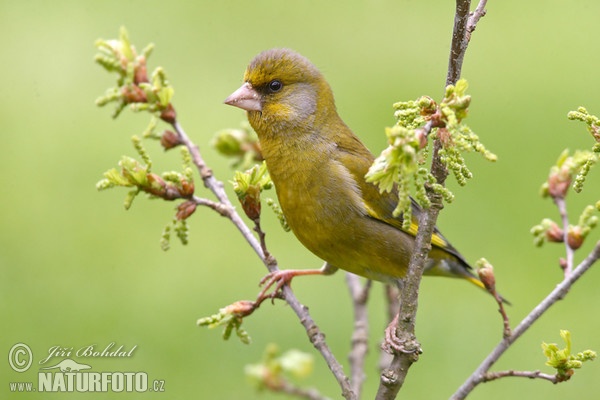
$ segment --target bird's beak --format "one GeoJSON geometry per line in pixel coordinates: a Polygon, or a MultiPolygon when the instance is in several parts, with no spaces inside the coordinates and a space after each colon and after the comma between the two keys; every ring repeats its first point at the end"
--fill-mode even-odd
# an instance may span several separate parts
{"type": "Polygon", "coordinates": [[[249,82],[246,82],[238,89],[229,96],[224,102],[225,104],[235,106],[247,111],[262,111],[262,106],[260,97],[259,93],[255,90],[249,82]]]}

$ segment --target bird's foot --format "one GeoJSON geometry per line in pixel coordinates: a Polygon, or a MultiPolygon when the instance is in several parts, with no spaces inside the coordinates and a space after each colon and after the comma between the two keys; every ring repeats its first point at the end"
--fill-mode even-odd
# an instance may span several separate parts
{"type": "Polygon", "coordinates": [[[397,328],[398,316],[397,314],[385,330],[385,338],[380,348],[390,354],[396,354],[400,353],[409,354],[414,354],[416,359],[422,352],[422,350],[414,335],[410,334],[398,335],[397,328]]]}
{"type": "Polygon", "coordinates": [[[297,275],[295,270],[278,270],[271,272],[261,279],[258,286],[264,286],[262,290],[259,294],[257,298],[257,302],[261,302],[268,298],[273,299],[282,297],[282,290],[283,286],[290,283],[293,278],[297,275]],[[272,293],[267,293],[272,286],[273,288],[272,293]]]}
{"type": "Polygon", "coordinates": [[[292,269],[288,270],[278,270],[271,272],[261,279],[259,286],[264,286],[263,290],[259,293],[257,300],[259,303],[269,298],[273,300],[276,298],[283,298],[283,287],[290,284],[292,279],[297,276],[308,275],[320,275],[333,273],[331,270],[321,269],[297,270],[292,269]],[[267,293],[271,287],[275,288],[268,295],[267,293]]]}

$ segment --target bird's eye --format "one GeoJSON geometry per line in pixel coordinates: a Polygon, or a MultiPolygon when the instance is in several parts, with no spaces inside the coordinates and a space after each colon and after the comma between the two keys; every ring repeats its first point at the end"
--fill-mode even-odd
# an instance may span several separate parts
{"type": "Polygon", "coordinates": [[[268,83],[268,88],[270,92],[274,93],[279,91],[282,89],[283,85],[280,80],[272,80],[272,81],[268,83]]]}

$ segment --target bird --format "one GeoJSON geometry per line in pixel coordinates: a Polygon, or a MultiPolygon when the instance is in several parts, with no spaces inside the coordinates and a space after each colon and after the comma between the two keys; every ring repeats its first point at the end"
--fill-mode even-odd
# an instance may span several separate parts
{"type": "MultiPolygon", "coordinates": [[[[339,269],[373,280],[397,285],[406,274],[418,227],[418,217],[424,210],[412,199],[412,216],[410,228],[404,230],[401,216],[393,215],[399,199],[397,189],[382,193],[376,185],[367,181],[365,176],[375,159],[373,155],[341,118],[337,111],[332,89],[319,69],[305,57],[290,49],[276,48],[263,51],[250,62],[244,74],[242,86],[227,97],[224,103],[246,111],[249,123],[258,135],[261,150],[282,211],[289,226],[296,237],[307,249],[325,262],[323,269],[283,270],[273,279],[280,280],[279,288],[297,275],[330,274],[339,269]]],[[[430,252],[426,261],[424,275],[462,278],[481,288],[486,288],[463,256],[449,242],[436,227],[432,235],[430,252]]]]}

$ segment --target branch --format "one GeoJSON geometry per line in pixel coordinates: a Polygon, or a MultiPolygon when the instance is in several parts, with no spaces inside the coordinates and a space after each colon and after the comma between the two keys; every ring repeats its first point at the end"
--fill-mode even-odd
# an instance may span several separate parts
{"type": "Polygon", "coordinates": [[[353,303],[354,317],[354,328],[351,341],[351,350],[348,358],[350,365],[352,388],[355,394],[359,399],[365,378],[364,367],[366,357],[368,353],[368,330],[367,303],[372,285],[372,281],[368,280],[363,287],[358,276],[350,273],[346,273],[346,279],[347,283],[353,303]]]}
{"type": "Polygon", "coordinates": [[[557,375],[551,375],[543,373],[540,371],[522,371],[506,370],[508,371],[490,372],[486,373],[481,381],[487,382],[506,377],[522,377],[532,379],[544,379],[549,381],[554,384],[558,383],[557,375]]]}
{"type": "Polygon", "coordinates": [[[565,247],[566,255],[566,263],[563,267],[565,277],[567,277],[571,272],[573,268],[574,258],[574,250],[569,244],[568,236],[569,232],[569,222],[568,213],[566,205],[565,198],[556,196],[558,197],[552,197],[559,211],[561,218],[563,233],[563,239],[565,247]]]}
{"type": "Polygon", "coordinates": [[[173,128],[179,136],[181,143],[187,147],[191,155],[193,163],[197,168],[203,181],[205,186],[213,193],[224,207],[230,210],[228,217],[238,229],[258,256],[265,264],[270,271],[274,270],[269,267],[259,242],[252,233],[250,228],[246,225],[240,215],[236,212],[225,191],[222,182],[218,181],[213,175],[211,169],[207,167],[202,157],[197,145],[192,142],[176,119],[172,124],[173,128]]]}
{"type": "MultiPolygon", "coordinates": [[[[213,176],[212,171],[205,163],[197,146],[189,138],[179,123],[174,119],[172,126],[179,136],[181,143],[187,147],[191,155],[193,163],[198,169],[205,186],[215,195],[223,207],[229,210],[227,216],[238,229],[270,272],[278,270],[277,263],[271,262],[273,258],[267,258],[260,243],[252,233],[251,229],[246,225],[240,215],[236,212],[225,191],[222,183],[213,176]]],[[[297,315],[305,329],[311,343],[319,351],[341,387],[343,396],[347,399],[356,399],[348,379],[345,375],[342,367],[333,354],[325,341],[325,337],[310,315],[307,308],[300,303],[289,286],[285,285],[282,289],[283,297],[297,315]]]]}
{"type": "MultiPolygon", "coordinates": [[[[418,354],[420,347],[414,335],[418,298],[419,287],[427,258],[431,248],[431,239],[439,213],[443,206],[443,200],[441,195],[436,193],[429,184],[426,188],[428,197],[431,201],[431,207],[420,214],[419,227],[409,265],[407,274],[402,283],[399,310],[395,318],[396,323],[396,333],[399,337],[400,342],[405,342],[416,351],[410,352],[397,352],[389,366],[382,371],[376,399],[380,400],[389,399],[394,399],[402,386],[411,365],[418,360],[418,354]]],[[[456,0],[456,8],[451,48],[446,79],[446,85],[455,84],[460,77],[464,57],[470,38],[469,32],[474,30],[477,22],[484,12],[485,0],[480,3],[476,17],[469,19],[470,0],[456,0]]],[[[439,154],[442,145],[438,139],[434,144],[431,172],[439,185],[444,185],[448,172],[441,160],[439,154]]]]}
{"type": "Polygon", "coordinates": [[[480,1],[476,8],[474,12],[471,13],[468,23],[467,28],[467,41],[470,41],[471,34],[475,29],[477,24],[482,17],[486,15],[487,10],[485,8],[487,4],[487,0],[480,0],[480,1]]]}
{"type": "Polygon", "coordinates": [[[487,372],[506,350],[538,319],[555,303],[564,297],[571,287],[600,257],[600,242],[598,242],[594,248],[586,258],[544,299],[522,320],[509,337],[504,338],[492,351],[480,365],[455,393],[450,399],[457,400],[464,399],[478,384],[487,381],[485,379],[487,372]]]}
{"type": "MultiPolygon", "coordinates": [[[[466,52],[470,38],[469,32],[470,34],[475,28],[476,21],[470,28],[470,32],[467,28],[470,20],[469,16],[470,6],[470,0],[456,0],[456,7],[452,40],[451,49],[448,66],[448,70],[446,80],[446,86],[456,83],[460,77],[461,73],[464,56],[466,52]]],[[[485,5],[485,1],[482,1],[485,5]]]]}
{"type": "Polygon", "coordinates": [[[327,398],[321,395],[317,390],[313,389],[306,389],[300,388],[288,382],[282,382],[277,386],[270,389],[276,392],[279,392],[298,397],[310,400],[327,400],[327,398]]]}

